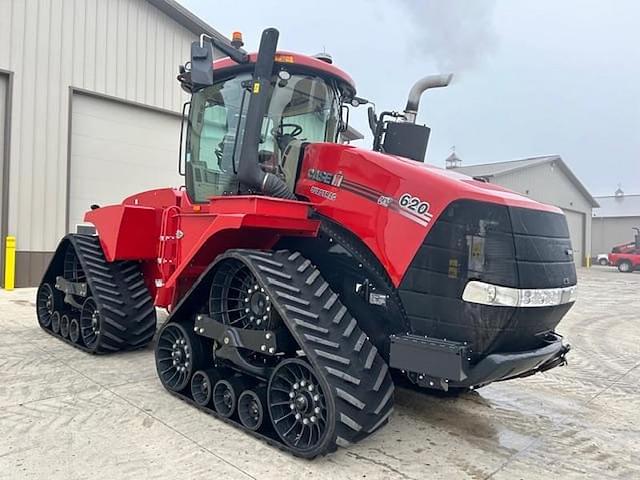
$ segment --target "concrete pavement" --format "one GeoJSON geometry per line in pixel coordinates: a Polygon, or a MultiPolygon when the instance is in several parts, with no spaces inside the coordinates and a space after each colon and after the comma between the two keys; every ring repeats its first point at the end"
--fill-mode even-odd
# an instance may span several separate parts
{"type": "Polygon", "coordinates": [[[396,409],[388,426],[364,442],[312,462],[294,458],[194,409],[165,392],[156,377],[152,349],[101,357],[92,356],[76,350],[41,331],[34,313],[35,290],[0,291],[0,478],[45,478],[50,479],[115,478],[232,478],[293,478],[442,479],[640,478],[640,273],[622,274],[611,268],[580,270],[580,298],[558,329],[573,344],[569,366],[525,379],[495,384],[455,399],[397,390],[396,409]]]}

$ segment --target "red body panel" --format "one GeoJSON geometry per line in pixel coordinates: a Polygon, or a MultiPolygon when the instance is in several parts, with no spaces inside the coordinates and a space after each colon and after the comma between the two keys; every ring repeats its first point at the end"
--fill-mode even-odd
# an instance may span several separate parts
{"type": "Polygon", "coordinates": [[[557,208],[542,204],[497,186],[474,180],[466,176],[410,160],[345,145],[322,143],[309,145],[306,150],[296,193],[309,199],[319,213],[330,218],[359,237],[378,258],[386,269],[393,283],[398,286],[405,272],[434,221],[453,200],[468,199],[561,213],[557,208]],[[400,200],[406,193],[429,205],[423,216],[399,206],[400,200]],[[339,186],[309,178],[311,169],[339,176],[339,186]]]}
{"type": "Polygon", "coordinates": [[[122,205],[109,206],[88,212],[85,216],[85,220],[95,225],[108,260],[141,260],[147,284],[155,298],[156,305],[166,307],[173,305],[217,255],[231,248],[251,248],[270,249],[283,236],[316,236],[320,223],[309,218],[309,204],[257,196],[222,197],[214,199],[207,205],[192,205],[184,191],[168,189],[160,189],[141,193],[127,198],[122,205]]]}

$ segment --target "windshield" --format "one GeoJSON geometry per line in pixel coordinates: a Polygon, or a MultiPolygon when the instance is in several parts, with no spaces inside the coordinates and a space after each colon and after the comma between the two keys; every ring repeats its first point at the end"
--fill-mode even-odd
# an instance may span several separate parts
{"type": "MultiPolygon", "coordinates": [[[[187,175],[187,189],[192,200],[196,202],[206,202],[213,196],[237,194],[240,188],[236,175],[245,117],[249,101],[250,74],[246,73],[225,79],[192,95],[186,150],[187,175]]],[[[310,75],[281,73],[274,76],[271,88],[269,106],[262,125],[262,138],[259,148],[259,160],[263,169],[279,175],[290,184],[294,180],[295,172],[291,167],[292,162],[285,166],[289,152],[304,142],[337,141],[339,114],[339,102],[337,90],[333,84],[321,78],[310,75]]]]}

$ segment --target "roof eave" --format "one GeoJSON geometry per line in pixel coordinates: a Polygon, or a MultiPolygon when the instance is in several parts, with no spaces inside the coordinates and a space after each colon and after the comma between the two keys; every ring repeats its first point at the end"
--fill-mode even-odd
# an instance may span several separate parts
{"type": "Polygon", "coordinates": [[[231,44],[230,40],[207,23],[198,17],[186,8],[174,0],[147,0],[148,2],[167,15],[179,24],[199,37],[203,32],[219,42],[222,42],[230,46],[231,44]]]}
{"type": "MultiPolygon", "coordinates": [[[[569,178],[583,195],[590,203],[593,208],[598,208],[600,205],[575,175],[558,154],[553,156],[549,156],[543,160],[536,164],[536,166],[541,164],[550,163],[554,161],[558,162],[563,171],[569,178]]],[[[528,164],[494,173],[490,176],[496,177],[510,174],[532,167],[528,164]]]]}

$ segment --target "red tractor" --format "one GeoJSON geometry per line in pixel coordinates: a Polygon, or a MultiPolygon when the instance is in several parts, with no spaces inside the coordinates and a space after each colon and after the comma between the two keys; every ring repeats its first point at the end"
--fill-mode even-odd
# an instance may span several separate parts
{"type": "Polygon", "coordinates": [[[640,270],[640,228],[636,227],[632,227],[635,232],[634,241],[613,247],[611,252],[608,256],[609,265],[617,266],[620,272],[627,273],[631,273],[636,270],[640,270]]]}
{"type": "Polygon", "coordinates": [[[155,335],[155,307],[166,307],[171,313],[158,332],[154,356],[160,381],[170,393],[292,453],[309,458],[364,439],[385,424],[392,413],[394,384],[452,392],[467,391],[493,382],[528,376],[563,364],[569,348],[554,330],[575,300],[576,276],[567,224],[560,210],[492,185],[423,163],[430,129],[414,124],[420,96],[426,88],[447,86],[450,76],[430,76],[413,86],[404,112],[368,113],[374,137],[374,151],[338,143],[339,134],[346,128],[348,107],[368,103],[357,96],[353,79],[326,59],[276,51],[277,29],[264,30],[258,54],[247,54],[237,45],[216,45],[229,56],[213,62],[211,38],[192,44],[191,59],[177,78],[190,94],[179,170],[184,170],[186,187],[160,189],[132,195],[119,205],[93,206],[85,219],[96,227],[96,235],[71,234],[63,238],[37,292],[37,312],[40,325],[47,332],[86,352],[105,353],[146,346],[155,335]]]}

